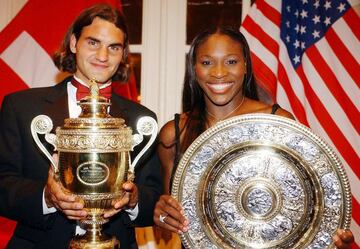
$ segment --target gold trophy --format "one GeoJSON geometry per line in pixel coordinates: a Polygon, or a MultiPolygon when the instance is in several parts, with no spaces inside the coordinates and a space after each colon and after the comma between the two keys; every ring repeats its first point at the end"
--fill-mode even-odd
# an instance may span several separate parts
{"type": "Polygon", "coordinates": [[[102,225],[109,220],[102,217],[106,210],[112,208],[112,202],[122,197],[122,185],[125,180],[134,180],[134,169],[137,162],[155,140],[157,133],[157,123],[153,118],[148,116],[140,118],[137,124],[138,134],[132,135],[132,129],[126,126],[124,119],[111,117],[108,113],[108,107],[112,104],[105,98],[98,95],[99,91],[96,81],[92,80],[90,87],[90,95],[78,101],[82,111],[78,118],[65,118],[64,126],[56,128],[56,135],[51,133],[53,126],[51,119],[45,115],[36,116],[31,122],[31,132],[37,145],[50,161],[54,169],[56,178],[60,181],[65,189],[82,200],[85,208],[88,212],[86,219],[80,221],[80,226],[86,229],[86,234],[71,239],[70,249],[84,248],[89,249],[116,249],[119,243],[115,238],[102,233],[102,225]],[[39,139],[38,134],[45,134],[45,140],[54,146],[54,150],[58,150],[59,158],[58,165],[39,139]],[[152,136],[137,157],[131,163],[129,153],[137,145],[142,142],[144,136],[152,136]]]}

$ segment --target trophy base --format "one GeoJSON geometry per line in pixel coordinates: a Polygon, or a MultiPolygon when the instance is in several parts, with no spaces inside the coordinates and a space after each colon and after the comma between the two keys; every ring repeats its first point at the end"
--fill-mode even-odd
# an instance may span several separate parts
{"type": "Polygon", "coordinates": [[[97,240],[95,241],[89,240],[89,236],[85,235],[77,236],[71,240],[70,244],[69,249],[118,249],[120,248],[120,244],[118,240],[114,237],[112,237],[105,235],[101,235],[101,237],[96,238],[97,240]]]}

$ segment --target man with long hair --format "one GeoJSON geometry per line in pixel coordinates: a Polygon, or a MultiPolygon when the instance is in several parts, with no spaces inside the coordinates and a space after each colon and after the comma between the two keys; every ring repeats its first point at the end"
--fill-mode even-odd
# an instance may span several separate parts
{"type": "MultiPolygon", "coordinates": [[[[126,81],[128,77],[128,56],[129,50],[128,33],[123,15],[108,5],[100,4],[84,10],[70,27],[58,52],[54,56],[54,62],[60,70],[74,74],[55,86],[43,88],[34,88],[8,95],[4,99],[0,115],[0,215],[17,221],[17,226],[7,248],[25,249],[30,248],[42,248],[46,249],[67,248],[72,237],[83,234],[84,230],[76,222],[85,218],[87,214],[83,203],[63,189],[60,183],[53,178],[53,173],[47,160],[37,147],[30,133],[30,123],[35,116],[42,114],[49,116],[54,122],[54,127],[61,126],[67,117],[76,118],[80,112],[76,97],[80,92],[80,88],[88,88],[92,79],[96,79],[100,90],[107,88],[111,100],[110,115],[123,118],[128,126],[135,130],[137,119],[142,116],[150,116],[156,119],[156,115],[146,107],[123,98],[111,92],[112,81],[126,81]]],[[[126,196],[113,204],[113,209],[105,213],[105,218],[112,217],[104,227],[104,232],[115,236],[120,242],[120,248],[137,248],[135,237],[134,226],[151,226],[154,206],[161,192],[161,184],[158,159],[151,147],[138,162],[134,182],[126,182],[121,186],[126,196]]],[[[142,148],[137,148],[130,154],[133,159],[142,148]]]]}

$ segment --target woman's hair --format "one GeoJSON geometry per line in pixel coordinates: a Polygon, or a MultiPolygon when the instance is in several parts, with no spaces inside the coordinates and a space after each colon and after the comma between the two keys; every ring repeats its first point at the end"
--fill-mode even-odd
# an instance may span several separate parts
{"type": "Polygon", "coordinates": [[[72,34],[74,35],[77,41],[78,41],[81,35],[83,28],[92,24],[93,20],[97,17],[112,23],[124,33],[124,49],[123,58],[120,64],[116,73],[112,78],[115,81],[127,81],[129,73],[128,57],[129,55],[129,46],[128,29],[123,14],[118,11],[111,6],[107,4],[96,4],[89,8],[84,10],[73,23],[68,30],[65,36],[59,49],[53,56],[53,60],[55,64],[59,70],[64,71],[71,73],[75,73],[76,69],[76,58],[75,54],[71,52],[70,47],[70,39],[72,34]]]}
{"type": "Polygon", "coordinates": [[[250,50],[247,42],[242,33],[240,33],[238,29],[234,29],[230,27],[217,26],[212,28],[207,29],[197,35],[192,42],[187,58],[182,100],[182,106],[183,112],[188,114],[188,118],[186,126],[188,128],[181,144],[181,151],[184,152],[197,136],[199,136],[205,129],[206,122],[205,99],[203,90],[198,83],[195,68],[197,52],[198,48],[213,34],[219,34],[226,35],[241,45],[243,52],[244,60],[246,67],[246,72],[243,83],[243,94],[247,97],[253,99],[258,100],[258,96],[255,83],[253,76],[252,65],[250,55],[250,50]]]}

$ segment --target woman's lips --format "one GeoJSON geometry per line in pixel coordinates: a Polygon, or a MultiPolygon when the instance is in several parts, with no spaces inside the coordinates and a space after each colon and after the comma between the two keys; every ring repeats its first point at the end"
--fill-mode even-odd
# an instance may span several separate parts
{"type": "Polygon", "coordinates": [[[207,83],[208,88],[210,88],[210,90],[216,93],[221,93],[225,91],[229,88],[235,83],[231,82],[223,82],[221,83],[207,83]]]}

